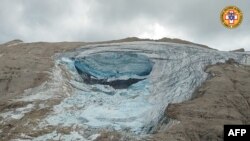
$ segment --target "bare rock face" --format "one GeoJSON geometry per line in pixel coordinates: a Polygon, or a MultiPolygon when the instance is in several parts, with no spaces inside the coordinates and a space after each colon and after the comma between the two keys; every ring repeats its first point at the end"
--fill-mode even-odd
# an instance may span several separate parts
{"type": "Polygon", "coordinates": [[[165,37],[163,38],[155,41],[164,42],[178,43],[185,44],[196,45],[204,48],[208,48],[213,49],[205,45],[195,43],[180,39],[176,38],[171,39],[173,38],[167,38],[165,37]]]}
{"type": "Polygon", "coordinates": [[[14,96],[22,94],[24,90],[35,87],[48,80],[48,72],[54,64],[52,56],[58,52],[62,52],[76,48],[86,44],[86,43],[77,42],[65,43],[67,42],[55,43],[38,42],[36,43],[22,43],[21,40],[14,40],[0,45],[0,102],[6,102],[10,98],[14,96]]]}
{"type": "Polygon", "coordinates": [[[221,64],[209,67],[206,71],[214,76],[214,77],[204,83],[197,91],[197,97],[190,101],[185,102],[178,104],[170,104],[166,111],[166,115],[171,118],[180,122],[168,129],[167,131],[159,133],[154,136],[152,140],[174,140],[189,141],[193,140],[197,141],[212,140],[223,141],[223,124],[250,124],[250,86],[250,66],[244,66],[231,63],[227,64],[221,64]]]}
{"type": "Polygon", "coordinates": [[[15,40],[10,41],[3,44],[3,45],[7,45],[7,46],[16,44],[23,43],[23,41],[19,39],[15,39],[15,40]]]}
{"type": "Polygon", "coordinates": [[[232,52],[245,52],[245,49],[243,48],[239,48],[241,49],[232,50],[232,52]]]}

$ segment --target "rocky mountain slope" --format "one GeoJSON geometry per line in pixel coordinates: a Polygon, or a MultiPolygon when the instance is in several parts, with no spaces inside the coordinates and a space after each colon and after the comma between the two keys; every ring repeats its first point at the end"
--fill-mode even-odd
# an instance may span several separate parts
{"type": "MultiPolygon", "coordinates": [[[[160,140],[171,139],[175,140],[179,139],[186,140],[221,139],[221,125],[227,121],[241,121],[248,124],[248,112],[236,114],[243,109],[248,110],[241,105],[236,105],[227,111],[230,104],[225,106],[221,100],[216,102],[216,99],[227,95],[228,91],[232,93],[232,101],[237,100],[237,93],[247,98],[249,84],[247,80],[249,71],[247,67],[238,64],[249,64],[249,55],[242,53],[216,51],[207,47],[187,42],[174,43],[128,38],[119,41],[92,43],[77,42],[73,43],[26,43],[15,41],[0,45],[0,89],[1,94],[0,113],[0,136],[5,140],[15,139],[42,140],[50,139],[55,140],[111,140],[111,136],[114,140],[139,140],[144,139],[160,140]],[[233,59],[237,63],[210,67],[207,71],[211,73],[213,78],[203,83],[210,75],[204,71],[207,66],[233,59]],[[213,130],[209,127],[200,129],[207,124],[209,116],[213,119],[221,118],[221,122],[210,121],[213,126],[218,127],[213,130]],[[118,89],[112,85],[113,82],[126,84],[126,86],[118,89]],[[141,80],[131,84],[132,79],[141,80]],[[86,79],[92,81],[96,83],[86,83],[86,79]],[[200,86],[199,90],[194,95],[194,91],[200,86]],[[224,83],[220,87],[218,83],[224,83]],[[235,88],[231,90],[226,87],[235,88]],[[189,129],[193,132],[187,133],[189,129]],[[114,65],[118,61],[122,62],[114,65]],[[204,103],[204,107],[199,105],[204,103]],[[218,110],[219,112],[212,112],[218,110]]],[[[176,39],[172,42],[181,41],[176,39]]]]}
{"type": "MultiPolygon", "coordinates": [[[[154,40],[142,39],[134,37],[126,38],[125,39],[109,41],[101,42],[66,42],[50,43],[46,42],[26,43],[18,39],[2,44],[0,44],[0,90],[1,100],[5,101],[5,97],[7,99],[18,94],[20,94],[26,89],[37,86],[43,82],[48,79],[48,72],[54,64],[53,61],[53,57],[55,53],[68,51],[84,45],[91,44],[116,43],[126,42],[143,41],[154,41],[154,40]],[[21,82],[25,81],[25,83],[21,82]]],[[[174,39],[166,38],[162,39],[168,39],[168,41],[176,42],[178,41],[171,41],[174,39]]],[[[186,41],[184,42],[184,44],[196,44],[186,41]]],[[[157,42],[161,41],[159,40],[155,40],[157,42]]]]}
{"type": "Polygon", "coordinates": [[[179,104],[171,104],[166,110],[166,116],[174,119],[177,124],[171,127],[167,130],[159,133],[154,136],[153,140],[157,141],[160,140],[181,140],[185,141],[198,140],[196,141],[212,140],[223,141],[223,126],[226,124],[250,124],[250,109],[249,105],[250,101],[250,67],[248,66],[240,65],[229,60],[226,64],[219,64],[207,67],[206,71],[212,75],[210,79],[205,82],[196,92],[197,96],[193,100],[184,102],[179,104]]]}

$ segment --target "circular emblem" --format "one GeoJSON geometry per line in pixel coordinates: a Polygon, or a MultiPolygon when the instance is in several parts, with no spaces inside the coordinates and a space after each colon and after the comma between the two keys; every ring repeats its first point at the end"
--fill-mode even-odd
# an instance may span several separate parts
{"type": "Polygon", "coordinates": [[[235,6],[229,6],[225,8],[224,8],[221,13],[220,17],[222,24],[226,27],[231,29],[234,28],[238,27],[241,23],[243,19],[243,14],[239,8],[235,6]]]}

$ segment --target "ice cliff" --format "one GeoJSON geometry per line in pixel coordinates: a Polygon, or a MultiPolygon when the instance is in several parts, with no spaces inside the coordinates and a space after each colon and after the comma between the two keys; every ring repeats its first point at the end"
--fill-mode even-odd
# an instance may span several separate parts
{"type": "Polygon", "coordinates": [[[126,88],[135,83],[144,79],[145,79],[145,76],[149,75],[152,69],[152,63],[149,58],[143,55],[136,54],[124,52],[106,52],[102,53],[90,54],[89,56],[85,56],[82,58],[77,58],[74,60],[74,64],[76,69],[83,79],[85,83],[90,84],[98,84],[109,85],[115,88],[126,88]]]}

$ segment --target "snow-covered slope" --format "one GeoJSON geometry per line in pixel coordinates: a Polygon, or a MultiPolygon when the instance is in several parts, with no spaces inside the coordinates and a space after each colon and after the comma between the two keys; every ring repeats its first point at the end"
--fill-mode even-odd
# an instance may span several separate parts
{"type": "Polygon", "coordinates": [[[58,54],[55,58],[55,66],[51,76],[52,80],[40,87],[27,91],[25,95],[30,95],[23,98],[21,101],[33,101],[39,99],[45,100],[57,97],[64,97],[60,104],[53,107],[53,112],[39,123],[39,128],[45,128],[49,126],[56,126],[69,127],[76,126],[79,128],[87,129],[93,133],[100,129],[120,130],[121,131],[132,132],[138,134],[144,134],[149,133],[157,129],[158,123],[163,120],[163,115],[166,107],[170,103],[182,102],[191,98],[192,94],[199,85],[207,79],[208,75],[204,71],[206,66],[220,62],[224,62],[230,58],[234,59],[240,63],[249,64],[249,56],[243,53],[224,52],[198,47],[199,46],[168,43],[142,42],[134,42],[130,43],[106,44],[85,46],[68,53],[58,54]],[[125,73],[118,73],[115,71],[111,74],[105,70],[115,70],[111,68],[103,68],[102,63],[98,64],[91,62],[95,66],[90,73],[96,77],[101,77],[95,79],[104,79],[108,81],[133,78],[139,77],[140,69],[148,69],[147,65],[126,65],[126,59],[118,60],[122,62],[115,64],[117,58],[112,59],[112,55],[116,55],[122,53],[137,55],[133,56],[136,62],[140,62],[143,57],[143,62],[147,63],[152,62],[152,69],[149,74],[143,76],[142,80],[135,83],[126,88],[116,89],[111,86],[100,83],[91,84],[85,83],[76,67],[76,61],[94,54],[104,54],[108,52],[112,54],[107,59],[102,61],[111,63],[114,62],[116,69],[122,71],[120,64],[126,69],[125,73]],[[151,61],[145,61],[145,58],[151,61]]]}

